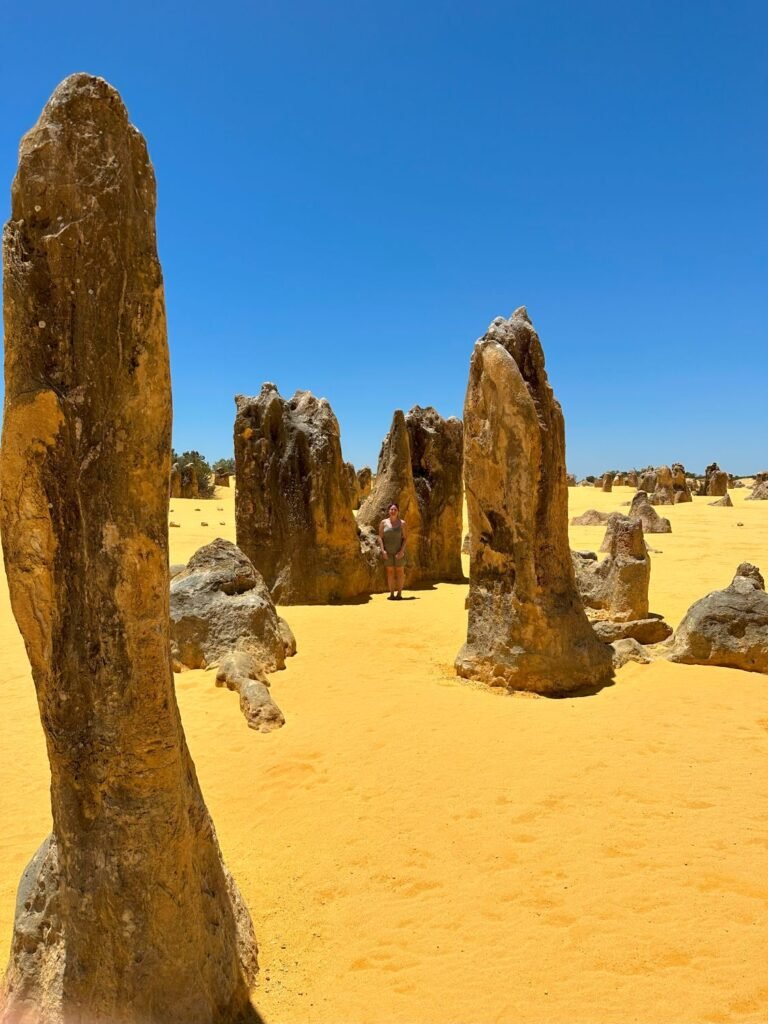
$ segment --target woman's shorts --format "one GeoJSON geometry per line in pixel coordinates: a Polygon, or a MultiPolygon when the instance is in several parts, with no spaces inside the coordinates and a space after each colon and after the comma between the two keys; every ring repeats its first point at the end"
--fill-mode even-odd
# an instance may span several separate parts
{"type": "Polygon", "coordinates": [[[405,555],[401,558],[397,559],[395,554],[389,554],[389,553],[382,557],[384,565],[389,568],[404,568],[407,563],[407,555],[405,555]]]}

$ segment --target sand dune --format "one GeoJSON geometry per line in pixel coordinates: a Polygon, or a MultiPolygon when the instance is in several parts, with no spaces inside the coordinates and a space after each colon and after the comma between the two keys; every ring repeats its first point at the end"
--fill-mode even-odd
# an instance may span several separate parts
{"type": "MultiPolygon", "coordinates": [[[[658,663],[621,669],[615,685],[589,698],[550,700],[529,695],[504,697],[459,681],[451,667],[465,631],[464,586],[443,585],[395,605],[377,595],[367,606],[286,608],[285,616],[296,634],[300,652],[271,683],[288,725],[267,736],[246,729],[233,694],[215,688],[213,672],[187,672],[175,678],[185,730],[225,855],[251,910],[260,943],[261,977],[255,1000],[268,1022],[584,1022],[765,1022],[768,1003],[764,950],[768,947],[768,817],[765,806],[768,742],[768,682],[759,674],[658,663]]],[[[49,826],[48,770],[28,663],[10,611],[4,574],[0,580],[0,670],[5,738],[0,755],[0,961],[8,956],[16,882],[49,826]]],[[[649,536],[652,555],[651,606],[674,626],[694,599],[729,582],[739,561],[750,560],[768,570],[768,502],[744,502],[747,490],[734,490],[734,509],[711,508],[706,498],[659,510],[672,521],[673,534],[649,536]]],[[[233,491],[221,490],[214,501],[172,500],[171,561],[179,563],[216,535],[234,540],[233,491]]],[[[571,512],[620,509],[631,489],[572,488],[571,512]]],[[[598,550],[603,527],[573,527],[572,547],[598,550]]]]}

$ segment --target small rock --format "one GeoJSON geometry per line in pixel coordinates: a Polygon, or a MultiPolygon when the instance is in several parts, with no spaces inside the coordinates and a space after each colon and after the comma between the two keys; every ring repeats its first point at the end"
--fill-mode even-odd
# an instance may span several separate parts
{"type": "Polygon", "coordinates": [[[169,522],[169,527],[172,528],[179,528],[180,524],[176,522],[172,521],[169,522]]]}

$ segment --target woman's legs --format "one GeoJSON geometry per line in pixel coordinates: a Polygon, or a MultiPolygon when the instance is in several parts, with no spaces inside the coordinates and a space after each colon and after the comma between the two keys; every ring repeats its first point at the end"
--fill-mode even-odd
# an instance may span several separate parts
{"type": "Polygon", "coordinates": [[[387,578],[387,582],[390,593],[390,597],[394,597],[395,579],[395,575],[396,571],[394,567],[387,565],[386,568],[387,578]]]}
{"type": "Polygon", "coordinates": [[[399,566],[394,569],[395,583],[397,591],[397,595],[401,596],[404,583],[404,567],[399,566]]]}

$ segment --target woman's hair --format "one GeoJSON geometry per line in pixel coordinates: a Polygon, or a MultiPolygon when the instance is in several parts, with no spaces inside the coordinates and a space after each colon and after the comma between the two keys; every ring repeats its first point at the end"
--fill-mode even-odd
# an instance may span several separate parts
{"type": "Polygon", "coordinates": [[[392,501],[387,507],[387,511],[388,511],[393,507],[395,507],[398,511],[399,513],[399,506],[396,502],[392,501]]]}

